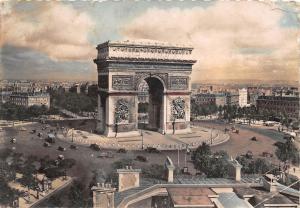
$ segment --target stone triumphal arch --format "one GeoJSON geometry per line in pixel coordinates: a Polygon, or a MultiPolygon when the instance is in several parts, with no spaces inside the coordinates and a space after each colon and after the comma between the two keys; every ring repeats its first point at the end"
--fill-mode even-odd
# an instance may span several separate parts
{"type": "Polygon", "coordinates": [[[148,109],[149,119],[148,127],[157,131],[163,134],[176,134],[185,133],[190,131],[190,100],[191,86],[190,77],[193,65],[196,61],[192,59],[191,55],[193,48],[184,46],[174,45],[162,42],[146,41],[108,41],[97,46],[98,56],[94,61],[97,65],[99,93],[98,100],[98,119],[97,130],[110,137],[132,136],[141,134],[138,130],[138,86],[144,79],[149,87],[149,105],[148,109]]]}

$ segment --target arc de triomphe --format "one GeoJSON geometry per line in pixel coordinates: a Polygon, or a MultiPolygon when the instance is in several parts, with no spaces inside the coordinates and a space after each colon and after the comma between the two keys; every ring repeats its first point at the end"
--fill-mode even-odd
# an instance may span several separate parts
{"type": "Polygon", "coordinates": [[[97,64],[99,93],[98,100],[98,107],[97,130],[109,137],[123,137],[139,135],[138,126],[138,87],[141,81],[145,80],[149,87],[149,121],[148,128],[154,129],[163,134],[177,134],[190,132],[190,100],[191,86],[190,77],[193,65],[196,61],[192,59],[191,55],[193,48],[184,46],[174,45],[162,42],[146,41],[108,41],[97,46],[98,53],[97,58],[93,61],[97,64]]]}

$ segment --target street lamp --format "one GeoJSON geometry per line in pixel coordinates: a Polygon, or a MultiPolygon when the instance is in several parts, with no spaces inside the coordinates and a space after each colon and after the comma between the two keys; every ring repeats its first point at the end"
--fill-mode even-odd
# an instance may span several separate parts
{"type": "Polygon", "coordinates": [[[212,133],[214,128],[212,128],[211,131],[210,139],[211,141],[211,146],[212,144],[213,140],[212,142],[213,139],[212,138],[212,133]]]}
{"type": "Polygon", "coordinates": [[[172,122],[173,126],[173,134],[175,134],[175,123],[176,119],[174,115],[173,124],[172,122]]]}
{"type": "Polygon", "coordinates": [[[145,148],[143,147],[144,145],[143,130],[144,128],[145,130],[145,115],[143,118],[143,127],[141,129],[142,145],[142,150],[145,148]]]}
{"type": "Polygon", "coordinates": [[[72,128],[72,144],[74,141],[74,136],[73,132],[74,128],[72,128]]]}

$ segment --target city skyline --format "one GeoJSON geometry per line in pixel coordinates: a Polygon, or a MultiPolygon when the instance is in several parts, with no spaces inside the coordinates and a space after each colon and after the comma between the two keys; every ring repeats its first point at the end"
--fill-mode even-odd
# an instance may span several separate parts
{"type": "Polygon", "coordinates": [[[215,81],[220,80],[260,80],[272,83],[278,80],[289,82],[295,82],[299,79],[297,53],[297,34],[299,27],[296,13],[298,6],[290,3],[231,2],[137,2],[126,1],[120,2],[99,2],[95,3],[85,2],[11,2],[2,5],[3,27],[6,29],[0,43],[1,47],[1,56],[0,75],[5,79],[38,79],[61,80],[97,80],[96,66],[92,61],[96,56],[96,45],[108,40],[133,39],[152,39],[174,43],[188,44],[194,47],[194,55],[197,62],[192,73],[192,80],[195,84],[207,80],[215,81]],[[63,18],[56,18],[63,13],[63,18]]]}

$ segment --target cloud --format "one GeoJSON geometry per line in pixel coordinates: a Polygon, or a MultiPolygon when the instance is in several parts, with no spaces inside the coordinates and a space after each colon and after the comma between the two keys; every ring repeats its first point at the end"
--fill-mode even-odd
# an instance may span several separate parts
{"type": "Polygon", "coordinates": [[[283,11],[278,9],[274,10],[268,5],[257,2],[223,2],[219,1],[212,6],[206,8],[196,7],[188,9],[182,9],[176,8],[168,9],[150,8],[144,13],[134,19],[122,28],[121,31],[125,38],[134,39],[153,39],[170,42],[188,44],[192,45],[195,49],[193,53],[198,61],[194,68],[192,77],[194,81],[206,79],[271,79],[298,80],[298,60],[297,41],[298,29],[295,27],[280,27],[280,21],[283,16],[283,11]],[[276,74],[269,75],[275,70],[276,74]]]}
{"type": "Polygon", "coordinates": [[[95,56],[95,50],[88,41],[88,33],[96,26],[87,13],[76,11],[71,5],[55,2],[41,2],[38,7],[30,11],[26,10],[18,10],[14,7],[11,8],[6,6],[5,12],[2,15],[2,37],[0,41],[0,47],[6,44],[12,45],[18,47],[25,47],[39,51],[47,55],[54,60],[85,60],[95,56]]]}
{"type": "Polygon", "coordinates": [[[3,76],[1,77],[4,79],[41,79],[64,80],[97,80],[97,74],[96,65],[91,62],[75,61],[56,61],[52,60],[46,55],[35,50],[22,47],[17,47],[9,45],[4,45],[2,48],[2,55],[1,59],[0,72],[3,76]]]}

